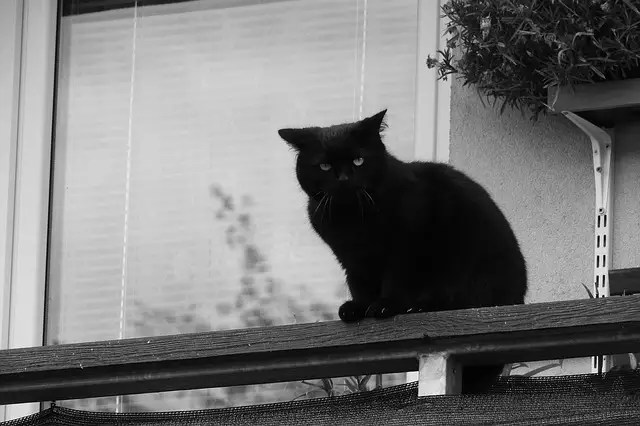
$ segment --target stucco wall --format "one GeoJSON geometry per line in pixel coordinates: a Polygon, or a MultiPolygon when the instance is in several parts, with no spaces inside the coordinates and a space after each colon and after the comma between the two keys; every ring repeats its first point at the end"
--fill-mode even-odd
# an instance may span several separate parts
{"type": "MultiPolygon", "coordinates": [[[[450,151],[450,162],[484,185],[504,211],[515,230],[528,264],[529,284],[527,303],[586,298],[586,293],[580,283],[592,287],[594,188],[590,140],[564,117],[554,116],[541,117],[538,122],[533,122],[516,111],[507,111],[501,116],[497,109],[483,106],[474,88],[464,88],[455,80],[452,85],[450,151]]],[[[640,123],[617,129],[615,151],[615,188],[614,192],[613,267],[618,268],[640,266],[640,123]]],[[[589,372],[589,360],[585,358],[565,361],[562,369],[555,368],[546,372],[552,374],[589,372]]]]}

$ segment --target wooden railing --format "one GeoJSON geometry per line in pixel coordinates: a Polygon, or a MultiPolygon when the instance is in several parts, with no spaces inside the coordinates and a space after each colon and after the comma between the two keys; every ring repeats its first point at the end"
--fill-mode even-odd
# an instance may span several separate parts
{"type": "MultiPolygon", "coordinates": [[[[0,404],[42,401],[264,383],[363,374],[386,373],[418,370],[419,360],[446,368],[450,360],[466,365],[554,359],[640,351],[640,296],[630,296],[405,315],[386,320],[369,320],[353,324],[328,322],[272,327],[61,345],[0,351],[0,404]]],[[[426,384],[423,393],[446,393],[452,391],[451,383],[457,377],[448,377],[452,380],[434,386],[426,384]]]]}

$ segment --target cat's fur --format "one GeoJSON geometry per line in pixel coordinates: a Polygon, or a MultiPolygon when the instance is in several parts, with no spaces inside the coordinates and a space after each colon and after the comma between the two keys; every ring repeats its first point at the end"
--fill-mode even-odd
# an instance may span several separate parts
{"type": "MultiPolygon", "coordinates": [[[[344,269],[352,298],[340,306],[339,315],[343,321],[357,321],[367,316],[379,318],[414,312],[447,310],[523,303],[527,287],[527,275],[525,262],[516,238],[506,218],[485,189],[464,174],[445,164],[426,162],[403,162],[388,153],[382,141],[384,111],[358,122],[332,126],[279,130],[280,136],[297,151],[296,173],[300,186],[308,196],[308,215],[313,228],[331,249],[344,269]]],[[[463,383],[499,373],[500,369],[495,365],[492,369],[465,369],[463,383]]]]}

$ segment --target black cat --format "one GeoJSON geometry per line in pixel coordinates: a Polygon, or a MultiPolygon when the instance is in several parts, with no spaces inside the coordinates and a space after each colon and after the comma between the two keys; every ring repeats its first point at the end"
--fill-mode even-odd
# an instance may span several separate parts
{"type": "Polygon", "coordinates": [[[527,286],[526,265],[517,240],[505,216],[483,187],[449,165],[429,162],[403,162],[388,153],[382,141],[384,111],[357,122],[331,126],[279,130],[279,135],[297,151],[296,173],[300,186],[308,196],[308,215],[313,228],[331,249],[344,269],[352,298],[339,308],[339,316],[344,321],[356,321],[365,317],[386,318],[397,314],[515,304],[523,304],[527,286]]]}

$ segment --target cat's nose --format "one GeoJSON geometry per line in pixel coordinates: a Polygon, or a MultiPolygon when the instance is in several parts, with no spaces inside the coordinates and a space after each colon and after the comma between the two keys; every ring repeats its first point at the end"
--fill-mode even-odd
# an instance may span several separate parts
{"type": "Polygon", "coordinates": [[[347,175],[343,172],[339,174],[338,179],[340,181],[347,181],[349,179],[347,175]]]}

